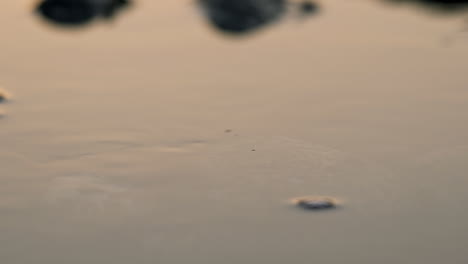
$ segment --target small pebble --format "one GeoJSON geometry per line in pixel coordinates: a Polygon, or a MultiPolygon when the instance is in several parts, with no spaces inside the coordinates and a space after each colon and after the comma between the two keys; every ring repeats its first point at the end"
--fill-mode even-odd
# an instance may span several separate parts
{"type": "Polygon", "coordinates": [[[303,209],[310,210],[322,210],[333,209],[337,207],[338,205],[338,200],[334,198],[330,197],[316,196],[312,196],[308,197],[303,197],[292,199],[293,203],[303,209]]]}

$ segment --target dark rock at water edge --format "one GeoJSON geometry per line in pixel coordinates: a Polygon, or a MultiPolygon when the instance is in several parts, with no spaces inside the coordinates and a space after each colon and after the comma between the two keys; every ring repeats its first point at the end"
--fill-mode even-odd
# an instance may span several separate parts
{"type": "Polygon", "coordinates": [[[451,12],[462,11],[468,9],[468,0],[384,0],[384,1],[392,3],[401,4],[406,3],[410,4],[411,3],[437,11],[450,13],[451,12]]]}
{"type": "Polygon", "coordinates": [[[266,25],[280,18],[286,11],[286,0],[198,0],[199,3],[204,10],[211,23],[217,28],[222,31],[233,33],[245,33],[266,25]]]}
{"type": "Polygon", "coordinates": [[[49,21],[57,24],[69,26],[79,26],[90,22],[97,17],[103,17],[108,18],[113,17],[116,11],[130,4],[129,0],[43,0],[36,8],[37,12],[49,21]]]}

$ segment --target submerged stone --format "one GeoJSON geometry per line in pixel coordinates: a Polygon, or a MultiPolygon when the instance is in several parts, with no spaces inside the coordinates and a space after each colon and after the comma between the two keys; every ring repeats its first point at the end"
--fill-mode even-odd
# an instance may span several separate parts
{"type": "Polygon", "coordinates": [[[338,200],[334,198],[330,197],[316,196],[312,196],[308,197],[302,197],[293,199],[293,203],[302,208],[308,210],[322,210],[333,209],[337,207],[338,205],[338,200]]]}

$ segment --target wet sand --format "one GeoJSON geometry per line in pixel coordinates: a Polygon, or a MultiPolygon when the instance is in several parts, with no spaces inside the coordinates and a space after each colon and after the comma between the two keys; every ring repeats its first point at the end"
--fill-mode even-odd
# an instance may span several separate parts
{"type": "Polygon", "coordinates": [[[0,104],[0,145],[0,260],[1,264],[184,263],[282,263],[360,264],[383,263],[467,263],[468,255],[464,250],[468,242],[467,179],[468,159],[468,33],[462,31],[466,14],[442,14],[418,4],[390,5],[381,1],[352,1],[330,0],[320,2],[320,12],[301,20],[290,11],[279,20],[246,35],[234,35],[218,31],[198,12],[194,3],[186,1],[139,1],[110,20],[99,19],[86,26],[75,28],[58,27],[33,14],[31,1],[1,2],[2,50],[0,54],[0,85],[14,96],[14,101],[0,104]],[[290,204],[288,199],[310,195],[337,197],[344,202],[337,211],[307,212],[290,204]]]}

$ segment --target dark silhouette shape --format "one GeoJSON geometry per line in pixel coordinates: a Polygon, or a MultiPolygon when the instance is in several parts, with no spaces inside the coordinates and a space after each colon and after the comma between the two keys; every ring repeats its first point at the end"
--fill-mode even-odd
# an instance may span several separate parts
{"type": "Polygon", "coordinates": [[[37,12],[49,21],[60,25],[69,26],[78,26],[89,23],[95,18],[99,17],[110,18],[114,16],[115,12],[130,4],[129,0],[43,0],[37,7],[37,12]]]}
{"type": "Polygon", "coordinates": [[[455,12],[465,10],[468,8],[468,0],[385,0],[386,2],[397,3],[397,4],[404,3],[411,3],[415,4],[438,11],[443,12],[455,12]]]}
{"type": "Polygon", "coordinates": [[[301,3],[291,3],[286,0],[198,0],[198,2],[205,12],[205,13],[211,24],[221,31],[234,34],[245,34],[274,22],[281,18],[287,11],[289,6],[294,6],[298,7],[302,14],[308,13],[312,13],[318,10],[318,6],[309,1],[301,3]]]}
{"type": "Polygon", "coordinates": [[[305,2],[300,3],[300,11],[304,14],[308,14],[313,13],[318,11],[318,5],[312,2],[307,1],[303,1],[305,2]]]}
{"type": "Polygon", "coordinates": [[[286,12],[286,0],[199,0],[207,15],[211,22],[220,30],[235,33],[244,33],[274,21],[286,12]]]}

